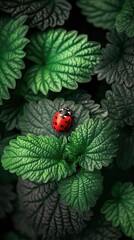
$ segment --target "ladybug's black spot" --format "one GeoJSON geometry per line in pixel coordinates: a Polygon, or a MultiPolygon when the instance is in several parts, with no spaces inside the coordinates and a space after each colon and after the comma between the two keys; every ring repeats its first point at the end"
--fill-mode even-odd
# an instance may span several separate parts
{"type": "Polygon", "coordinates": [[[61,128],[64,128],[64,125],[60,125],[61,128]]]}
{"type": "Polygon", "coordinates": [[[57,119],[59,117],[56,116],[55,118],[57,119]]]}
{"type": "Polygon", "coordinates": [[[68,123],[68,121],[65,121],[65,123],[68,123]]]}
{"type": "Polygon", "coordinates": [[[53,123],[56,125],[57,125],[57,122],[53,123]]]}

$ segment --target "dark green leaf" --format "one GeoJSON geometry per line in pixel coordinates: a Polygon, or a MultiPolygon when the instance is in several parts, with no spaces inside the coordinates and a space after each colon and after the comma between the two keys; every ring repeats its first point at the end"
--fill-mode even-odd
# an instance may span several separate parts
{"type": "Polygon", "coordinates": [[[119,84],[125,83],[126,87],[131,87],[134,83],[133,77],[134,67],[134,38],[130,38],[125,35],[125,34],[121,33],[117,33],[116,30],[114,30],[107,34],[107,38],[110,43],[106,44],[106,48],[102,49],[102,56],[99,63],[96,67],[95,71],[98,75],[98,80],[106,79],[107,83],[110,84],[114,82],[118,83],[119,84]]]}
{"type": "Polygon", "coordinates": [[[63,29],[57,29],[55,30],[48,30],[50,31],[34,34],[30,39],[30,43],[27,49],[27,58],[34,62],[35,64],[27,70],[27,71],[23,79],[27,79],[28,85],[36,95],[40,90],[46,96],[49,90],[56,92],[60,92],[63,87],[71,89],[76,89],[78,86],[77,82],[83,83],[91,81],[91,76],[93,73],[94,67],[98,61],[98,58],[100,54],[100,45],[96,42],[88,42],[87,35],[78,35],[76,31],[72,31],[68,32],[63,29]]]}
{"type": "Polygon", "coordinates": [[[58,137],[63,133],[58,133],[53,129],[52,124],[52,120],[56,112],[62,107],[69,107],[72,111],[74,115],[72,126],[71,125],[70,131],[62,134],[67,135],[69,135],[73,129],[74,130],[79,124],[82,124],[88,117],[89,119],[89,115],[88,111],[83,109],[82,105],[78,104],[74,104],[74,102],[72,101],[66,101],[65,103],[64,99],[58,98],[53,101],[52,101],[48,99],[43,99],[38,102],[39,103],[32,102],[25,106],[24,111],[24,116],[20,119],[20,123],[19,125],[21,130],[23,134],[32,133],[38,135],[46,135],[50,136],[54,135],[58,137]]]}
{"type": "Polygon", "coordinates": [[[71,177],[67,178],[64,180],[59,182],[59,189],[58,187],[59,192],[61,195],[61,200],[68,205],[73,209],[77,211],[83,212],[88,210],[95,205],[97,200],[100,196],[102,192],[102,181],[103,179],[99,172],[95,171],[94,172],[90,172],[86,170],[82,170],[82,171],[71,177]]]}
{"type": "Polygon", "coordinates": [[[121,129],[119,140],[119,149],[117,155],[116,162],[117,166],[123,170],[127,170],[128,169],[134,165],[134,129],[130,129],[132,128],[128,129],[121,129]]]}
{"type": "Polygon", "coordinates": [[[17,19],[18,20],[8,19],[5,24],[3,20],[4,19],[0,19],[0,104],[2,103],[2,99],[8,99],[10,98],[8,90],[8,88],[13,89],[14,89],[16,84],[15,80],[21,78],[21,71],[24,67],[24,63],[21,59],[25,56],[25,52],[23,50],[25,46],[29,41],[25,38],[28,28],[24,23],[27,19],[26,16],[24,16],[17,19]]]}
{"type": "Polygon", "coordinates": [[[7,1],[1,0],[1,4],[0,8],[4,11],[8,13],[11,13],[13,17],[18,17],[24,15],[28,15],[29,19],[29,23],[30,27],[35,27],[37,26],[40,30],[44,30],[48,27],[54,27],[57,25],[62,26],[69,17],[71,6],[69,2],[65,0],[54,0],[56,1],[50,0],[38,0],[38,2],[35,0],[5,0],[7,1]]]}
{"type": "Polygon", "coordinates": [[[112,161],[112,157],[116,156],[117,148],[116,141],[118,134],[114,122],[109,119],[107,119],[103,120],[98,118],[94,120],[92,119],[86,120],[84,124],[80,125],[71,135],[69,138],[70,143],[68,144],[66,148],[70,157],[77,161],[85,169],[92,171],[95,169],[100,169],[104,166],[108,166],[112,161]]]}
{"type": "Polygon", "coordinates": [[[23,179],[29,179],[32,181],[46,182],[55,180],[59,181],[61,178],[65,178],[67,175],[71,175],[75,170],[75,166],[69,165],[64,159],[64,152],[66,141],[65,136],[58,139],[54,137],[48,138],[50,137],[38,136],[29,134],[26,136],[19,136],[16,140],[11,140],[9,146],[5,147],[3,156],[2,157],[2,164],[5,170],[9,170],[11,173],[15,173],[18,175],[22,176],[23,179]]]}
{"type": "Polygon", "coordinates": [[[24,236],[19,234],[20,233],[14,232],[9,232],[5,234],[4,239],[5,240],[30,240],[30,239],[24,236]]]}
{"type": "Polygon", "coordinates": [[[127,124],[133,126],[134,124],[134,87],[128,88],[123,84],[121,85],[113,84],[112,87],[112,91],[110,90],[107,91],[105,97],[107,99],[102,100],[102,104],[101,104],[104,109],[108,111],[109,117],[114,120],[120,125],[122,126],[125,124],[127,124]]]}
{"type": "Polygon", "coordinates": [[[23,210],[33,223],[35,229],[43,235],[42,239],[52,239],[52,240],[62,238],[67,233],[79,233],[85,225],[84,220],[85,215],[79,214],[79,213],[72,210],[70,210],[68,206],[61,203],[59,194],[57,190],[57,185],[55,182],[51,183],[44,184],[34,183],[27,181],[23,181],[19,179],[18,189],[19,195],[19,200],[21,204],[23,210]]]}
{"type": "Polygon", "coordinates": [[[119,14],[118,14],[116,18],[116,22],[115,25],[118,32],[125,32],[128,37],[134,37],[134,1],[132,0],[125,0],[125,2],[122,9],[119,14]]]}
{"type": "Polygon", "coordinates": [[[112,1],[106,0],[77,0],[77,5],[81,8],[82,14],[86,16],[88,22],[94,23],[93,24],[94,26],[99,27],[106,29],[110,29],[114,28],[114,26],[117,14],[119,13],[122,7],[124,0],[110,0],[112,1]]]}
{"type": "Polygon", "coordinates": [[[12,189],[12,186],[10,185],[0,185],[0,218],[4,218],[6,215],[6,213],[10,213],[13,209],[12,205],[12,201],[15,200],[15,196],[16,197],[12,189]]]}
{"type": "MultiPolygon", "coordinates": [[[[92,218],[91,222],[89,224],[79,235],[72,237],[71,240],[118,240],[120,239],[122,235],[119,229],[112,226],[110,222],[108,222],[101,217],[102,218],[97,219],[92,218]]],[[[70,239],[70,238],[66,239],[66,240],[70,239]]]]}
{"type": "Polygon", "coordinates": [[[134,238],[134,187],[132,183],[130,182],[123,183],[119,182],[115,184],[112,189],[112,195],[113,199],[109,200],[106,201],[103,206],[101,210],[102,213],[105,214],[105,217],[107,221],[111,221],[113,226],[118,227],[122,230],[125,235],[131,237],[133,240],[134,238]]]}

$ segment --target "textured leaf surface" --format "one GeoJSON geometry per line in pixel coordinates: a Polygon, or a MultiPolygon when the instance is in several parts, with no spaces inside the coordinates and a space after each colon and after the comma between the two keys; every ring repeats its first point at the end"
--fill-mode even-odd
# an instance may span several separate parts
{"type": "Polygon", "coordinates": [[[116,22],[115,25],[118,32],[125,32],[128,37],[133,37],[134,35],[134,1],[132,0],[125,0],[125,2],[122,9],[119,14],[118,14],[116,18],[116,22]]]}
{"type": "Polygon", "coordinates": [[[43,184],[34,183],[27,181],[23,181],[19,178],[18,189],[19,195],[19,199],[21,206],[23,210],[33,223],[34,227],[38,232],[42,232],[43,236],[42,240],[43,239],[58,239],[67,233],[79,233],[85,225],[84,220],[85,215],[81,215],[74,211],[69,209],[69,207],[60,202],[60,196],[57,190],[57,185],[55,182],[51,183],[43,184]]]}
{"type": "Polygon", "coordinates": [[[56,180],[60,180],[61,178],[65,178],[66,176],[71,174],[75,170],[74,167],[67,164],[63,156],[65,147],[66,139],[62,137],[58,140],[57,138],[52,138],[40,136],[30,134],[25,137],[23,136],[16,137],[18,138],[10,141],[10,145],[5,148],[3,157],[2,158],[2,164],[5,170],[9,170],[9,171],[18,175],[22,176],[23,179],[27,179],[45,182],[56,180]]]}
{"type": "MultiPolygon", "coordinates": [[[[122,235],[119,229],[112,226],[111,223],[106,221],[102,218],[96,219],[96,218],[91,220],[91,222],[80,234],[76,236],[71,238],[71,240],[104,240],[118,240],[120,239],[122,235]]],[[[68,240],[67,238],[66,240],[68,240]]]]}
{"type": "Polygon", "coordinates": [[[24,116],[20,119],[20,123],[19,126],[23,134],[32,133],[38,135],[46,135],[50,136],[54,135],[58,137],[63,133],[58,133],[53,129],[52,124],[52,120],[54,116],[54,115],[61,107],[69,107],[72,111],[74,115],[73,121],[72,125],[70,129],[71,130],[66,133],[64,133],[64,135],[69,135],[73,129],[74,130],[79,124],[82,124],[89,116],[88,110],[84,110],[81,104],[76,104],[72,101],[65,101],[64,99],[58,98],[53,101],[52,101],[48,99],[43,99],[38,102],[39,103],[32,102],[27,105],[24,109],[24,116]]]}
{"type": "Polygon", "coordinates": [[[77,4],[81,9],[82,13],[86,16],[88,22],[94,23],[93,24],[94,26],[99,27],[106,29],[110,29],[114,28],[115,20],[117,15],[120,11],[124,0],[110,0],[112,1],[106,0],[77,0],[77,4]]]}
{"type": "Polygon", "coordinates": [[[128,88],[123,84],[121,85],[113,84],[112,87],[112,91],[110,90],[106,92],[105,97],[107,99],[102,100],[102,107],[107,110],[110,118],[114,120],[119,124],[122,125],[127,124],[133,126],[134,124],[134,87],[128,88]]]}
{"type": "Polygon", "coordinates": [[[72,31],[68,32],[63,29],[57,29],[55,30],[51,30],[33,35],[30,40],[31,41],[27,48],[27,58],[36,63],[30,68],[29,68],[24,78],[27,79],[28,87],[31,88],[34,93],[38,93],[39,90],[45,95],[47,94],[49,89],[55,92],[60,92],[63,87],[71,89],[75,89],[78,87],[77,82],[83,83],[84,82],[89,82],[93,73],[94,67],[98,61],[98,59],[100,52],[100,45],[96,42],[88,42],[87,35],[77,35],[77,31],[72,31]]]}
{"type": "Polygon", "coordinates": [[[73,90],[73,92],[70,90],[66,90],[68,89],[64,90],[60,93],[59,94],[60,97],[64,97],[64,98],[66,101],[69,100],[73,101],[72,100],[77,104],[81,104],[83,107],[83,108],[88,110],[89,112],[89,116],[90,114],[91,118],[94,118],[99,117],[104,118],[108,115],[107,111],[101,108],[99,104],[95,103],[95,101],[91,99],[91,95],[86,92],[85,90],[81,89],[79,89],[73,90]]]}
{"type": "Polygon", "coordinates": [[[134,238],[134,186],[129,182],[123,183],[119,182],[115,184],[112,189],[112,195],[113,199],[109,200],[106,201],[103,206],[101,210],[102,213],[105,214],[105,217],[107,220],[112,222],[113,226],[118,227],[120,227],[126,236],[132,237],[133,240],[134,238]]]}
{"type": "Polygon", "coordinates": [[[28,15],[29,19],[29,23],[30,27],[34,27],[37,26],[40,30],[44,30],[48,27],[54,27],[57,25],[61,26],[69,17],[71,6],[69,2],[65,0],[55,0],[57,1],[49,0],[39,0],[38,2],[35,0],[5,0],[7,1],[1,0],[1,4],[0,8],[4,11],[12,14],[13,17],[17,17],[23,15],[28,15]]]}
{"type": "Polygon", "coordinates": [[[116,162],[117,166],[123,170],[127,170],[128,169],[134,165],[134,129],[121,129],[121,131],[119,139],[119,149],[117,155],[116,162]]]}
{"type": "Polygon", "coordinates": [[[118,83],[119,84],[125,83],[126,87],[131,87],[134,83],[133,75],[134,69],[134,38],[130,38],[126,36],[126,35],[122,33],[118,33],[114,30],[107,34],[107,38],[110,43],[106,44],[106,48],[102,49],[102,56],[99,63],[96,67],[95,72],[98,73],[98,80],[106,79],[107,83],[110,84],[114,82],[118,83]]]}
{"type": "Polygon", "coordinates": [[[15,200],[15,194],[13,193],[12,186],[10,185],[0,185],[0,218],[4,218],[6,215],[6,213],[10,213],[13,209],[12,205],[12,201],[15,200]]]}
{"type": "Polygon", "coordinates": [[[67,204],[73,209],[80,212],[89,210],[90,208],[94,206],[97,200],[101,194],[102,192],[102,181],[103,179],[99,172],[95,171],[96,172],[90,172],[86,170],[82,170],[82,171],[71,177],[67,178],[59,183],[59,192],[61,195],[61,200],[65,203],[67,204]]]}
{"type": "Polygon", "coordinates": [[[69,138],[70,144],[67,145],[67,150],[71,158],[77,159],[77,163],[79,161],[80,165],[85,169],[92,171],[95,169],[101,169],[104,165],[105,167],[107,166],[111,163],[112,159],[116,154],[117,149],[116,142],[117,136],[118,136],[116,128],[112,121],[108,119],[103,120],[98,118],[94,120],[92,119],[86,120],[84,124],[80,125],[71,135],[69,138]]]}
{"type": "Polygon", "coordinates": [[[0,104],[2,103],[2,99],[9,99],[9,95],[8,88],[13,89],[14,89],[16,84],[15,80],[21,78],[21,71],[24,67],[24,63],[21,59],[25,56],[25,52],[23,50],[25,46],[29,41],[25,38],[28,28],[24,23],[26,21],[26,17],[24,16],[17,19],[18,20],[8,19],[6,23],[2,20],[0,18],[0,22],[3,21],[0,24],[0,104]]]}

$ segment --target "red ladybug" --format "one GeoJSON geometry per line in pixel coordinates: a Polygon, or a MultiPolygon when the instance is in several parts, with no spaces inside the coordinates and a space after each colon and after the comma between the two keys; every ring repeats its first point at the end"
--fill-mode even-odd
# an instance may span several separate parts
{"type": "Polygon", "coordinates": [[[53,128],[58,132],[63,132],[67,131],[70,127],[72,123],[72,113],[70,109],[66,107],[65,108],[61,108],[58,112],[57,111],[53,118],[52,123],[53,128]]]}

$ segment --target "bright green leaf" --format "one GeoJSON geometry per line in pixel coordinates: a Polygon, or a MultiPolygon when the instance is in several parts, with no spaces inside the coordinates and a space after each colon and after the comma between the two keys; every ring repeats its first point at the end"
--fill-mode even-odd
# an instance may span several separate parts
{"type": "Polygon", "coordinates": [[[107,166],[112,162],[112,158],[117,155],[116,154],[117,150],[116,141],[118,134],[114,122],[109,119],[108,119],[103,120],[98,118],[94,120],[92,119],[86,120],[84,124],[81,125],[73,132],[69,138],[70,143],[68,144],[66,148],[70,157],[77,161],[83,168],[92,171],[95,169],[101,169],[104,165],[105,167],[107,166]]]}
{"type": "Polygon", "coordinates": [[[32,181],[36,181],[40,182],[41,181],[45,183],[49,181],[57,180],[58,182],[61,178],[65,178],[67,175],[71,175],[74,170],[75,172],[75,166],[70,166],[64,159],[64,152],[66,140],[64,136],[59,139],[53,137],[49,138],[50,137],[39,136],[28,134],[26,137],[22,136],[17,137],[17,139],[11,140],[9,146],[5,147],[4,152],[2,159],[2,164],[5,170],[9,170],[11,173],[15,173],[18,175],[22,176],[23,179],[29,179],[32,181]]]}
{"type": "Polygon", "coordinates": [[[54,0],[56,1],[50,0],[38,0],[38,2],[35,0],[5,0],[7,1],[1,0],[1,4],[0,8],[4,11],[8,13],[11,13],[13,17],[18,17],[24,15],[28,15],[30,28],[31,27],[35,27],[37,26],[40,30],[44,30],[48,27],[54,27],[57,25],[62,26],[69,17],[71,6],[69,2],[65,0],[54,0]]]}
{"type": "Polygon", "coordinates": [[[24,109],[24,115],[20,120],[19,126],[23,134],[34,133],[32,134],[41,135],[46,135],[50,136],[54,135],[58,137],[62,135],[69,135],[73,129],[74,130],[79,124],[82,124],[88,117],[89,119],[89,114],[88,110],[84,110],[81,104],[76,104],[72,101],[65,101],[61,98],[58,98],[53,101],[52,101],[48,99],[43,99],[38,102],[39,103],[32,102],[26,105],[24,109]],[[58,133],[53,129],[52,124],[52,120],[54,116],[54,114],[62,107],[69,107],[72,111],[75,117],[73,118],[73,122],[71,127],[70,130],[65,133],[58,133]]]}
{"type": "Polygon", "coordinates": [[[131,87],[134,83],[134,78],[133,74],[134,70],[134,38],[130,38],[125,35],[125,34],[121,33],[117,33],[116,30],[114,30],[107,34],[107,38],[110,43],[106,44],[106,48],[102,49],[102,56],[99,63],[96,67],[95,71],[97,74],[98,80],[106,79],[106,82],[109,84],[115,82],[119,84],[125,83],[126,87],[131,87]]]}
{"type": "Polygon", "coordinates": [[[23,79],[27,79],[28,87],[31,88],[34,93],[38,93],[39,90],[46,96],[49,90],[56,92],[60,92],[63,87],[71,89],[75,89],[78,87],[77,82],[83,83],[91,81],[91,76],[93,73],[94,67],[97,63],[100,52],[100,45],[96,42],[88,42],[86,35],[78,35],[76,31],[72,31],[68,32],[63,29],[57,29],[55,30],[50,30],[46,32],[38,33],[33,35],[30,40],[31,41],[27,48],[27,58],[34,62],[35,64],[27,70],[27,71],[23,79]]]}
{"type": "Polygon", "coordinates": [[[112,1],[106,0],[77,0],[77,5],[81,8],[82,14],[86,16],[88,22],[94,23],[93,24],[94,26],[99,27],[106,29],[110,29],[114,28],[114,25],[117,14],[119,13],[122,7],[123,3],[124,0],[110,0],[112,1]]]}
{"type": "Polygon", "coordinates": [[[125,32],[128,37],[134,37],[134,1],[132,0],[125,0],[125,2],[122,9],[119,14],[118,14],[116,18],[116,22],[115,25],[118,32],[125,32]]]}
{"type": "Polygon", "coordinates": [[[33,224],[34,229],[38,232],[42,232],[42,239],[63,239],[63,237],[66,233],[75,234],[79,233],[86,225],[84,221],[87,217],[87,213],[81,214],[71,209],[66,205],[60,202],[60,196],[57,189],[57,182],[50,182],[45,184],[43,183],[39,183],[27,181],[22,181],[20,178],[18,184],[18,189],[19,201],[21,205],[23,211],[33,224]]]}
{"type": "Polygon", "coordinates": [[[2,99],[9,99],[9,95],[8,88],[13,89],[14,89],[16,84],[15,80],[21,78],[21,71],[24,67],[24,63],[21,59],[25,56],[25,52],[23,50],[25,46],[29,41],[25,38],[28,28],[24,23],[27,19],[26,16],[24,16],[17,19],[18,20],[9,19],[4,22],[1,18],[0,21],[0,104],[2,103],[2,99]]]}
{"type": "Polygon", "coordinates": [[[65,179],[65,180],[59,182],[59,192],[61,195],[61,199],[64,203],[68,204],[71,208],[77,211],[83,212],[88,210],[95,205],[97,200],[100,196],[102,192],[102,182],[103,178],[102,177],[98,171],[90,172],[86,170],[82,170],[81,172],[77,173],[77,174],[65,179]]]}
{"type": "Polygon", "coordinates": [[[108,90],[105,95],[105,98],[107,99],[102,100],[101,104],[104,109],[108,111],[109,117],[115,121],[120,125],[122,126],[125,124],[127,124],[133,126],[134,124],[134,87],[128,88],[123,84],[121,85],[113,84],[112,86],[112,90],[108,90]]]}
{"type": "Polygon", "coordinates": [[[101,210],[102,213],[105,214],[105,217],[107,221],[111,221],[113,226],[118,227],[120,227],[124,234],[134,239],[134,187],[132,183],[130,182],[123,183],[119,182],[115,184],[112,189],[112,195],[113,199],[109,200],[106,201],[103,206],[101,210]]]}

